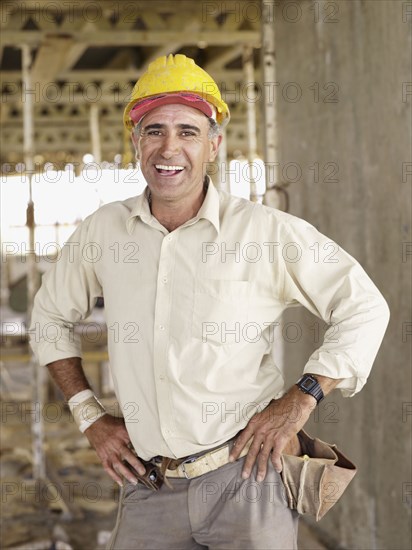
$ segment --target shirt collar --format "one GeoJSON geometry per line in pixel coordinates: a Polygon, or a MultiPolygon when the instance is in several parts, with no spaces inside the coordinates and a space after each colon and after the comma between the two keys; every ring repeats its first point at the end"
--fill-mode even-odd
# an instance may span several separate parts
{"type": "Polygon", "coordinates": [[[132,208],[130,216],[126,219],[126,227],[129,234],[132,233],[136,224],[136,218],[140,217],[143,222],[150,225],[151,223],[152,215],[150,209],[148,198],[149,194],[149,190],[147,186],[142,194],[137,196],[134,207],[132,208]]]}
{"type": "MultiPolygon", "coordinates": [[[[206,219],[213,225],[218,233],[220,229],[219,206],[219,194],[210,177],[208,175],[208,187],[205,198],[197,214],[191,222],[194,223],[201,219],[206,219]]],[[[139,217],[145,223],[149,225],[153,225],[154,219],[151,213],[148,199],[149,193],[148,186],[143,193],[136,197],[136,201],[130,215],[126,221],[126,227],[129,234],[131,234],[136,224],[136,218],[139,217]]]]}
{"type": "Polygon", "coordinates": [[[220,221],[219,210],[220,203],[219,198],[219,194],[212,181],[210,177],[207,175],[208,186],[205,198],[197,214],[194,219],[196,221],[200,219],[205,219],[209,221],[215,228],[218,233],[220,229],[220,221]]]}

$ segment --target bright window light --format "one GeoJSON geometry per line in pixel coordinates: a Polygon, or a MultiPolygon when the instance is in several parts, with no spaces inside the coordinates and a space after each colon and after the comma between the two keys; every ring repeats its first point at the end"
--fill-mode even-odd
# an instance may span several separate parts
{"type": "Polygon", "coordinates": [[[265,171],[264,162],[260,159],[256,158],[250,166],[249,163],[246,159],[235,159],[230,162],[229,167],[230,187],[230,191],[232,195],[244,198],[249,200],[251,191],[250,186],[253,177],[256,186],[256,190],[259,195],[263,195],[266,189],[265,180],[265,171]]]}
{"type": "Polygon", "coordinates": [[[85,154],[82,158],[84,164],[92,163],[94,161],[94,157],[93,155],[88,153],[89,154],[85,154]]]}
{"type": "MultiPolygon", "coordinates": [[[[75,175],[72,166],[68,165],[64,171],[56,171],[50,168],[39,174],[35,174],[32,179],[32,194],[34,203],[36,227],[35,231],[36,251],[46,250],[50,256],[53,242],[62,246],[73,232],[77,223],[95,211],[101,205],[139,195],[144,191],[146,183],[139,168],[120,169],[117,164],[110,164],[110,168],[102,169],[95,163],[88,162],[79,176],[75,175]]],[[[3,177],[1,181],[1,224],[2,242],[13,242],[22,244],[19,248],[24,255],[28,248],[28,231],[26,227],[26,210],[29,198],[29,179],[24,173],[18,176],[3,177]]]]}
{"type": "MultiPolygon", "coordinates": [[[[28,179],[21,175],[6,177],[1,179],[1,200],[0,204],[1,210],[1,219],[2,241],[9,241],[13,240],[12,236],[15,231],[14,226],[24,226],[26,222],[26,211],[29,195],[28,179]]],[[[22,239],[16,238],[17,242],[22,239]]]]}

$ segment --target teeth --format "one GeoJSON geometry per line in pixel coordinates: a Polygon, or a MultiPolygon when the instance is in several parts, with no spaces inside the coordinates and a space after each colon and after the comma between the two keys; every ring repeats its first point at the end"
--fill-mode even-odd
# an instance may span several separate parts
{"type": "Polygon", "coordinates": [[[166,170],[173,171],[182,170],[185,168],[181,166],[159,165],[155,165],[156,169],[161,170],[166,170]]]}

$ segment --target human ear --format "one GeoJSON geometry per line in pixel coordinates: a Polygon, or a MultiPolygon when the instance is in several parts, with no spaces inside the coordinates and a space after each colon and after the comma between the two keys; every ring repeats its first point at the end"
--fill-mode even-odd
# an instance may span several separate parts
{"type": "Polygon", "coordinates": [[[213,162],[215,159],[217,155],[218,150],[222,140],[222,136],[218,134],[218,136],[210,140],[210,147],[209,162],[213,162]]]}
{"type": "Polygon", "coordinates": [[[139,153],[138,143],[139,139],[134,132],[133,130],[131,134],[131,138],[135,151],[135,157],[136,161],[139,161],[140,156],[139,153]]]}

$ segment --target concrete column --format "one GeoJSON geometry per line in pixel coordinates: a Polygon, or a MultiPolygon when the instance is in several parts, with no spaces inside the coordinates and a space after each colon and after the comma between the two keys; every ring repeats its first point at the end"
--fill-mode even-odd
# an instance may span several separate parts
{"type": "MultiPolygon", "coordinates": [[[[389,303],[392,318],[365,389],[351,399],[342,398],[339,391],[333,392],[315,409],[306,430],[324,440],[336,442],[358,465],[358,473],[341,499],[315,527],[329,536],[331,548],[387,549],[411,549],[412,476],[411,467],[412,385],[410,320],[412,257],[407,255],[411,234],[411,194],[412,176],[406,171],[411,165],[411,124],[412,96],[407,94],[411,81],[411,48],[406,46],[412,43],[412,3],[388,0],[366,1],[292,2],[302,16],[296,24],[279,16],[276,22],[276,45],[277,81],[282,84],[295,81],[302,89],[302,99],[296,102],[282,101],[282,109],[278,110],[280,160],[290,159],[302,168],[302,177],[290,187],[290,214],[304,218],[359,261],[389,303]]],[[[297,323],[303,329],[300,342],[285,342],[286,382],[292,385],[301,374],[303,366],[322,341],[322,332],[315,334],[315,327],[322,329],[322,321],[299,308],[289,308],[285,321],[297,323]]],[[[327,250],[319,259],[328,268],[327,250]]]]}

